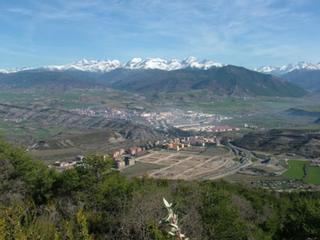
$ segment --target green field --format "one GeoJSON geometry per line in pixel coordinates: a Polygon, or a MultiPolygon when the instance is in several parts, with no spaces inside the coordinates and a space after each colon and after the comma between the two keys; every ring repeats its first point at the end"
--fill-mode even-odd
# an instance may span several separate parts
{"type": "Polygon", "coordinates": [[[320,167],[314,166],[310,166],[310,162],[306,161],[294,160],[289,160],[288,163],[288,169],[283,175],[283,176],[294,179],[301,180],[306,183],[311,184],[320,184],[320,167]]]}
{"type": "Polygon", "coordinates": [[[163,166],[158,164],[146,163],[140,162],[136,162],[136,164],[127,168],[126,168],[121,172],[128,177],[135,177],[140,176],[149,171],[156,170],[162,168],[163,166]]]}
{"type": "Polygon", "coordinates": [[[307,175],[305,179],[305,182],[313,184],[320,184],[320,167],[311,166],[307,166],[306,171],[307,171],[307,175]]]}
{"type": "Polygon", "coordinates": [[[288,162],[288,169],[284,174],[284,176],[291,178],[298,179],[302,180],[303,179],[305,175],[304,170],[304,168],[307,163],[306,161],[295,160],[291,160],[289,161],[288,162]]]}
{"type": "Polygon", "coordinates": [[[210,156],[217,156],[221,155],[226,154],[229,152],[229,151],[230,150],[225,147],[210,146],[205,149],[205,150],[200,152],[199,155],[210,156]]]}

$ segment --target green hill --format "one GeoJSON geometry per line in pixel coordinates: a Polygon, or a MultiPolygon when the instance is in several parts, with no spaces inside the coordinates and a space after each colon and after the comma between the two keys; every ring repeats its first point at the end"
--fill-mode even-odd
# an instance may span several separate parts
{"type": "Polygon", "coordinates": [[[106,74],[100,79],[108,79],[111,87],[122,90],[142,92],[179,92],[193,90],[206,90],[211,91],[213,95],[257,96],[261,96],[298,97],[303,96],[306,92],[298,86],[282,80],[276,77],[256,72],[240,67],[230,65],[220,68],[212,68],[208,70],[203,70],[187,69],[172,71],[150,70],[117,70],[106,74]]]}

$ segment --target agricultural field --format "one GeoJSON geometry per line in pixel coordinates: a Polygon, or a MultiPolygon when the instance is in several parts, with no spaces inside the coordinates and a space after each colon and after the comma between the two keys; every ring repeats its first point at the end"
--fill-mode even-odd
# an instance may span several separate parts
{"type": "Polygon", "coordinates": [[[119,107],[129,107],[137,105],[147,105],[143,97],[128,93],[124,94],[115,90],[103,89],[90,89],[86,90],[78,89],[73,89],[66,91],[62,91],[50,90],[50,93],[47,91],[28,89],[30,90],[18,90],[0,90],[0,103],[5,104],[13,104],[21,106],[40,105],[50,107],[58,107],[66,109],[91,107],[93,106],[100,107],[105,105],[119,107]]]}
{"type": "Polygon", "coordinates": [[[296,160],[289,160],[288,163],[288,169],[283,175],[283,176],[294,179],[300,180],[308,184],[320,184],[320,167],[316,166],[312,166],[311,167],[310,162],[306,161],[296,160]]]}
{"type": "Polygon", "coordinates": [[[167,93],[160,93],[155,96],[149,96],[150,102],[156,106],[171,108],[174,107],[181,109],[187,110],[202,111],[206,113],[212,113],[224,115],[233,118],[224,122],[224,123],[237,126],[243,126],[245,122],[251,126],[255,126],[259,128],[297,128],[301,127],[313,129],[320,129],[320,124],[313,124],[313,120],[307,117],[289,116],[285,113],[289,108],[310,109],[319,109],[319,97],[309,96],[301,98],[289,98],[259,97],[214,97],[209,93],[194,91],[188,91],[190,92],[167,93]]]}
{"type": "MultiPolygon", "coordinates": [[[[304,98],[285,98],[263,97],[215,97],[215,98],[208,96],[206,97],[202,90],[200,93],[195,92],[169,93],[163,94],[158,96],[161,100],[160,102],[165,103],[171,103],[176,105],[183,109],[188,109],[201,110],[206,112],[232,115],[235,114],[244,114],[262,112],[266,112],[279,111],[287,109],[293,107],[302,107],[309,106],[309,108],[316,105],[314,99],[306,97],[304,98]],[[196,99],[197,101],[193,100],[196,99]]],[[[157,100],[159,102],[158,97],[157,100]]]]}

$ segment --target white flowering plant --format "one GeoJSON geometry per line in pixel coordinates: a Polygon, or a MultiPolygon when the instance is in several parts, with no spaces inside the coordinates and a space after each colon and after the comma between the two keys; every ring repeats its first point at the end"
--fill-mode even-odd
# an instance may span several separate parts
{"type": "Polygon", "coordinates": [[[168,214],[165,218],[160,221],[160,224],[164,225],[167,227],[167,231],[170,236],[171,236],[176,240],[191,240],[185,236],[181,231],[180,227],[178,225],[178,215],[174,213],[173,209],[172,208],[172,203],[170,203],[164,198],[163,197],[163,202],[168,212],[168,214]]]}

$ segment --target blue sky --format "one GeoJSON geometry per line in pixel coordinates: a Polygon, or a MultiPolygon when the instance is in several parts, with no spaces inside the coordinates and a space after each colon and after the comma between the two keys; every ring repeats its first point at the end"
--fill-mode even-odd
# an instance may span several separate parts
{"type": "Polygon", "coordinates": [[[0,68],[31,66],[38,66],[52,64],[65,64],[82,58],[93,59],[117,59],[125,61],[133,57],[147,57],[184,58],[188,56],[194,56],[200,59],[210,59],[224,63],[253,67],[263,65],[277,65],[304,60],[314,62],[320,62],[320,0],[161,0],[29,0],[0,0],[0,68]]]}

